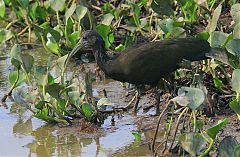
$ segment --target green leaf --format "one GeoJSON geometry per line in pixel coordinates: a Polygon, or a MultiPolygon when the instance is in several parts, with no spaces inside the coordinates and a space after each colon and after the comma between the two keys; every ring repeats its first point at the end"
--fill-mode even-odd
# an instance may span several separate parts
{"type": "Polygon", "coordinates": [[[21,54],[21,49],[19,45],[17,44],[15,44],[12,48],[10,52],[10,57],[15,59],[19,61],[21,61],[20,52],[21,54]]]}
{"type": "Polygon", "coordinates": [[[44,107],[46,103],[45,101],[42,101],[38,102],[35,106],[36,109],[42,110],[44,107]]]}
{"type": "Polygon", "coordinates": [[[141,133],[137,132],[132,132],[132,133],[134,136],[136,141],[141,141],[141,133]]]}
{"type": "Polygon", "coordinates": [[[164,15],[169,16],[173,15],[173,1],[171,0],[153,0],[151,4],[151,6],[154,12],[155,12],[159,15],[164,15]]]}
{"type": "Polygon", "coordinates": [[[238,4],[234,4],[231,8],[231,11],[230,12],[233,19],[236,24],[238,24],[240,21],[240,3],[236,3],[238,4]]]}
{"type": "Polygon", "coordinates": [[[8,40],[12,38],[13,37],[13,33],[9,30],[3,29],[1,30],[0,28],[0,44],[3,43],[8,40]]]}
{"type": "Polygon", "coordinates": [[[50,5],[53,10],[57,12],[63,9],[63,8],[65,4],[65,0],[50,0],[49,3],[50,1],[50,5]]]}
{"type": "Polygon", "coordinates": [[[65,15],[65,17],[66,22],[69,18],[69,16],[70,18],[76,9],[76,3],[73,3],[70,8],[66,11],[64,17],[65,15]]]}
{"type": "Polygon", "coordinates": [[[215,87],[219,89],[223,86],[223,84],[221,80],[216,77],[213,78],[213,79],[215,87]]]}
{"type": "Polygon", "coordinates": [[[2,17],[2,19],[5,15],[5,9],[6,11],[4,0],[0,0],[0,17],[2,17]]]}
{"type": "Polygon", "coordinates": [[[217,23],[221,13],[222,7],[221,3],[214,11],[212,19],[208,25],[207,27],[209,32],[210,33],[214,32],[217,26],[217,23]]]}
{"type": "Polygon", "coordinates": [[[82,106],[82,110],[84,115],[87,119],[90,119],[93,113],[91,106],[89,103],[85,103],[80,106],[82,106]]]}
{"type": "Polygon", "coordinates": [[[22,84],[25,80],[25,75],[24,74],[20,72],[18,74],[18,71],[11,71],[9,74],[8,79],[9,77],[9,81],[11,84],[12,86],[14,84],[17,78],[18,76],[19,78],[17,82],[15,87],[17,87],[22,84]]]}
{"type": "Polygon", "coordinates": [[[55,83],[50,85],[48,84],[46,87],[46,92],[50,95],[57,100],[61,98],[60,95],[61,88],[60,85],[61,84],[55,83]]]}
{"type": "Polygon", "coordinates": [[[37,81],[38,85],[44,86],[48,84],[48,68],[44,66],[37,66],[35,69],[35,75],[34,75],[37,81]]]}
{"type": "Polygon", "coordinates": [[[57,56],[61,56],[60,49],[60,47],[59,47],[57,42],[56,41],[50,33],[47,34],[47,39],[48,39],[46,43],[47,48],[53,53],[59,55],[57,56]]]}
{"type": "Polygon", "coordinates": [[[34,63],[34,59],[33,56],[30,55],[26,53],[22,54],[20,54],[20,55],[22,62],[23,67],[26,72],[29,73],[33,67],[34,63]]]}
{"type": "Polygon", "coordinates": [[[11,63],[16,69],[20,69],[21,68],[21,64],[20,61],[16,60],[15,58],[11,58],[11,63]]]}
{"type": "Polygon", "coordinates": [[[180,1],[180,3],[182,7],[181,9],[182,9],[184,15],[184,19],[185,21],[194,22],[196,21],[198,17],[197,12],[198,8],[198,4],[193,0],[187,0],[189,1],[181,0],[177,0],[179,3],[180,1]]]}
{"type": "Polygon", "coordinates": [[[69,93],[68,91],[68,95],[72,102],[73,102],[77,101],[80,97],[80,92],[78,91],[70,91],[69,93]]]}
{"type": "Polygon", "coordinates": [[[173,25],[174,21],[171,19],[163,19],[165,20],[161,20],[159,23],[159,25],[162,31],[167,34],[167,33],[171,33],[174,27],[173,25]]]}
{"type": "Polygon", "coordinates": [[[238,144],[237,140],[231,136],[228,136],[224,138],[220,143],[218,151],[218,156],[221,157],[237,157],[239,156],[234,156],[234,151],[238,144]]]}
{"type": "Polygon", "coordinates": [[[86,7],[82,5],[78,5],[76,8],[76,13],[79,21],[85,16],[88,10],[87,7],[86,7]]]}
{"type": "Polygon", "coordinates": [[[111,25],[111,23],[114,17],[111,13],[106,14],[104,15],[102,20],[102,24],[107,25],[111,25]]]}
{"type": "Polygon", "coordinates": [[[216,136],[221,129],[225,126],[226,126],[226,125],[228,122],[228,118],[225,118],[223,121],[221,120],[218,121],[217,125],[214,126],[209,128],[210,129],[206,129],[208,130],[206,131],[209,137],[213,140],[215,140],[216,136]]]}
{"type": "Polygon", "coordinates": [[[200,133],[184,133],[186,134],[181,134],[178,139],[178,142],[183,149],[193,156],[196,156],[200,154],[202,149],[203,149],[206,143],[205,139],[203,137],[200,133]]]}
{"type": "Polygon", "coordinates": [[[201,32],[197,34],[197,38],[204,40],[208,40],[210,35],[209,34],[209,33],[205,31],[206,32],[201,32]]]}
{"type": "Polygon", "coordinates": [[[96,29],[97,29],[97,31],[102,37],[105,42],[105,46],[108,50],[109,48],[113,42],[114,40],[114,36],[112,32],[111,31],[111,27],[103,24],[99,24],[101,25],[98,25],[96,29]]]}
{"type": "Polygon", "coordinates": [[[240,121],[240,106],[239,99],[238,101],[235,97],[229,104],[230,108],[236,113],[240,121]]]}
{"type": "Polygon", "coordinates": [[[229,35],[229,34],[218,31],[214,31],[212,34],[212,45],[211,43],[212,47],[222,48],[222,47],[225,43],[229,35]]]}
{"type": "Polygon", "coordinates": [[[198,88],[182,87],[178,90],[178,95],[180,96],[184,96],[188,97],[189,102],[188,107],[193,110],[196,110],[205,100],[205,95],[203,91],[204,90],[202,90],[198,88]]]}
{"type": "Polygon", "coordinates": [[[233,38],[236,39],[240,39],[240,22],[234,27],[233,34],[233,38]]]}
{"type": "Polygon", "coordinates": [[[233,91],[238,92],[236,93],[240,93],[240,69],[235,69],[233,72],[231,82],[232,87],[233,91]]]}
{"type": "Polygon", "coordinates": [[[238,57],[240,56],[240,49],[239,45],[240,43],[240,39],[234,39],[229,42],[228,43],[226,46],[227,51],[232,54],[238,57]]]}

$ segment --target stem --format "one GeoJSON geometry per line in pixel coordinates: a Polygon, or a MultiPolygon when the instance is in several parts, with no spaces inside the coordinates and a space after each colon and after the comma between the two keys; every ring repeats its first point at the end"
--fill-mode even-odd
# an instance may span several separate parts
{"type": "Polygon", "coordinates": [[[200,157],[204,157],[208,155],[210,151],[214,144],[214,140],[212,139],[211,139],[209,147],[208,147],[204,153],[199,156],[200,157]]]}
{"type": "Polygon", "coordinates": [[[29,24],[28,33],[29,33],[28,36],[28,42],[31,43],[31,26],[29,24]]]}
{"type": "Polygon", "coordinates": [[[59,12],[57,11],[56,13],[57,17],[58,25],[60,25],[60,21],[59,12]]]}
{"type": "Polygon", "coordinates": [[[7,97],[11,95],[13,90],[16,86],[19,80],[19,75],[20,75],[19,71],[21,70],[17,69],[17,77],[14,83],[11,87],[8,93],[3,97],[1,101],[4,102],[6,101],[7,97]]]}
{"type": "Polygon", "coordinates": [[[166,106],[162,112],[159,116],[158,123],[157,121],[157,125],[154,135],[153,140],[151,146],[151,151],[154,152],[155,143],[158,131],[161,120],[168,107],[169,106],[171,101],[169,101],[166,106]]]}
{"type": "Polygon", "coordinates": [[[168,150],[169,152],[171,150],[176,137],[177,131],[180,121],[180,120],[184,113],[188,111],[188,107],[186,107],[181,113],[178,118],[175,130],[174,129],[174,133],[173,138],[169,147],[168,150]]]}
{"type": "Polygon", "coordinates": [[[193,132],[196,132],[196,117],[195,110],[192,111],[193,115],[193,119],[194,123],[193,128],[193,132]]]}

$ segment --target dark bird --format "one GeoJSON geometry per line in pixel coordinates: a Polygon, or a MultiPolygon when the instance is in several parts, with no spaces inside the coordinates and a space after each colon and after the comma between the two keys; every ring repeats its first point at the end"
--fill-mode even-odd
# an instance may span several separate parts
{"type": "Polygon", "coordinates": [[[180,67],[179,63],[183,62],[185,60],[191,61],[195,61],[207,59],[205,54],[210,52],[211,49],[207,41],[193,38],[184,38],[165,40],[138,44],[132,47],[126,49],[122,52],[111,58],[106,52],[105,45],[103,38],[95,31],[91,30],[83,33],[78,43],[69,55],[66,63],[72,56],[78,52],[85,53],[83,52],[90,49],[93,53],[96,61],[101,70],[108,76],[113,79],[123,82],[127,82],[136,85],[149,85],[156,86],[161,78],[165,77],[180,67]]]}

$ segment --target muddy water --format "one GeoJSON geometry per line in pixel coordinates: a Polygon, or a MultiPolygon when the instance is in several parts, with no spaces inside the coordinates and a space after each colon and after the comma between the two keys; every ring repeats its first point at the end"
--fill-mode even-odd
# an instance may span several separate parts
{"type": "MultiPolygon", "coordinates": [[[[152,138],[153,131],[153,127],[151,124],[155,122],[156,118],[151,118],[142,114],[136,117],[129,114],[125,114],[120,116],[114,115],[115,121],[115,125],[111,124],[111,115],[100,128],[92,133],[83,133],[79,131],[78,126],[68,127],[51,126],[42,121],[37,119],[32,116],[32,113],[20,106],[15,104],[12,99],[8,98],[6,104],[1,104],[0,109],[0,157],[10,156],[17,157],[36,156],[40,157],[61,156],[61,157],[68,156],[77,156],[90,157],[97,156],[101,157],[108,156],[151,156],[147,142],[152,138]],[[134,131],[141,131],[144,142],[136,142],[132,133],[134,131]]],[[[120,83],[106,78],[104,81],[99,81],[94,84],[94,95],[101,97],[103,88],[105,88],[109,97],[113,103],[123,106],[127,104],[125,101],[125,90],[120,83]]],[[[8,51],[4,49],[0,49],[0,98],[8,90],[10,86],[7,79],[8,73],[11,68],[10,64],[10,60],[8,56],[8,51]]],[[[39,65],[40,64],[47,64],[56,58],[52,57],[42,49],[29,50],[29,53],[33,54],[39,65]]]]}

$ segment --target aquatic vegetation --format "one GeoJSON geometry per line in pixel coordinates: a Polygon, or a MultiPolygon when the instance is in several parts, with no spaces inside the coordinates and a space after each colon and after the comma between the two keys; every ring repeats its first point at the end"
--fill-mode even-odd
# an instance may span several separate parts
{"type": "MultiPolygon", "coordinates": [[[[100,111],[105,109],[109,102],[106,97],[97,103],[91,97],[92,79],[88,73],[83,81],[73,77],[66,81],[64,76],[65,68],[65,61],[70,50],[74,48],[83,31],[93,29],[99,33],[105,42],[105,49],[120,52],[136,42],[162,40],[162,39],[183,38],[190,36],[194,36],[208,41],[213,49],[210,59],[197,63],[192,63],[185,62],[181,64],[192,69],[190,70],[180,70],[175,73],[175,78],[180,80],[177,85],[178,92],[170,96],[160,115],[155,135],[151,147],[153,154],[157,155],[160,147],[162,152],[172,152],[175,146],[179,145],[178,151],[181,155],[187,152],[193,156],[207,156],[210,151],[218,151],[214,146],[219,131],[228,124],[228,115],[214,126],[206,128],[209,124],[205,119],[205,110],[211,102],[209,97],[215,95],[224,97],[226,103],[236,114],[240,121],[240,112],[239,108],[240,78],[240,46],[240,4],[235,0],[190,0],[186,1],[180,0],[134,0],[112,1],[89,1],[83,0],[77,1],[55,0],[40,1],[16,0],[0,0],[0,44],[13,45],[10,53],[12,69],[9,73],[9,82],[12,86],[1,101],[5,101],[8,96],[13,96],[16,103],[27,108],[38,118],[50,123],[65,123],[70,124],[79,117],[100,125],[103,121],[104,117],[100,111]],[[21,50],[21,45],[31,46],[39,42],[47,51],[59,57],[51,66],[36,66],[33,56],[21,50]],[[157,130],[164,118],[165,133],[162,142],[156,147],[157,130]],[[56,76],[51,73],[52,68],[58,68],[60,75],[56,76]],[[188,78],[188,86],[181,82],[181,78],[188,78]]],[[[221,141],[218,152],[224,156],[224,145],[229,142],[234,143],[231,151],[235,156],[239,156],[239,144],[232,139],[221,141]]],[[[141,141],[140,133],[133,133],[137,140],[141,141]]],[[[111,109],[112,114],[116,109],[111,109]]]]}

